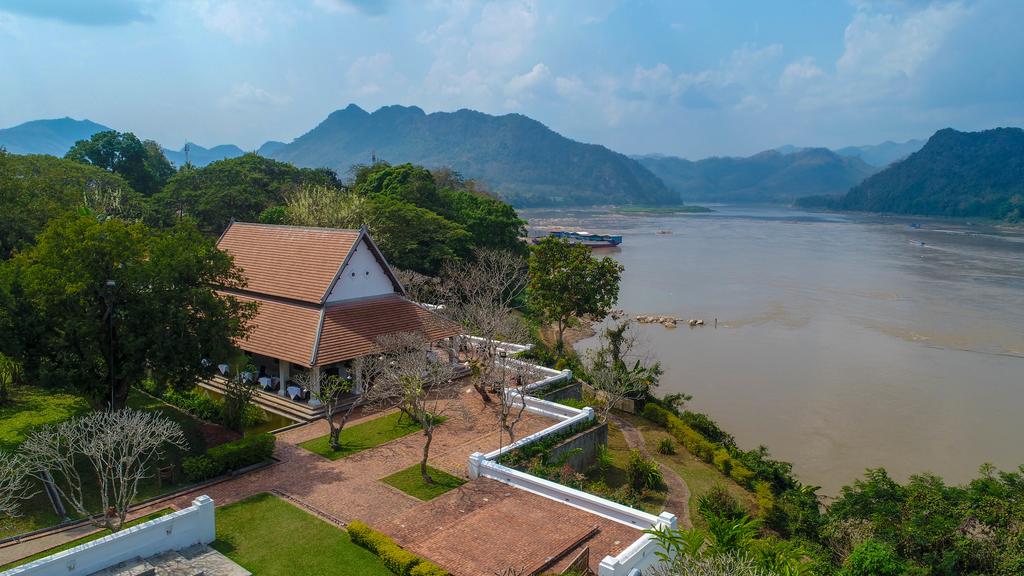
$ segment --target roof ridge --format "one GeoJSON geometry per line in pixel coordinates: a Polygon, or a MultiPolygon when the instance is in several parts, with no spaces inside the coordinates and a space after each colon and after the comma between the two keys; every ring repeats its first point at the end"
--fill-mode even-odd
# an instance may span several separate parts
{"type": "Polygon", "coordinates": [[[296,230],[317,231],[360,233],[361,228],[347,228],[327,227],[305,226],[282,224],[275,224],[256,222],[250,222],[234,221],[233,225],[240,226],[274,228],[296,230]]]}

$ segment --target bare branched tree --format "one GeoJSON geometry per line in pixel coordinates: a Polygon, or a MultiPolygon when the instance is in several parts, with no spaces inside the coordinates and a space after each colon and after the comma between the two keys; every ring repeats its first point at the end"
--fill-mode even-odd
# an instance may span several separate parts
{"type": "Polygon", "coordinates": [[[376,376],[374,372],[380,364],[367,358],[358,358],[353,361],[347,377],[343,378],[333,375],[327,375],[313,376],[312,371],[303,373],[295,377],[296,381],[302,386],[311,391],[311,395],[325,407],[323,417],[329,426],[329,444],[332,450],[341,451],[340,435],[358,403],[354,401],[350,402],[347,407],[339,410],[339,398],[344,394],[353,392],[358,384],[372,382],[376,376]]]}
{"type": "Polygon", "coordinates": [[[596,393],[600,402],[598,414],[600,421],[604,422],[613,408],[626,398],[637,399],[644,397],[657,386],[662,370],[659,362],[652,361],[646,353],[640,349],[637,335],[630,321],[626,320],[605,329],[599,336],[600,345],[587,354],[585,365],[589,383],[596,393]]]}
{"type": "Polygon", "coordinates": [[[500,377],[499,346],[501,341],[524,342],[529,336],[528,328],[515,310],[528,281],[526,263],[523,258],[511,252],[489,249],[477,249],[472,261],[447,263],[442,271],[440,292],[443,305],[441,313],[460,324],[477,339],[468,341],[465,350],[475,375],[474,386],[485,402],[492,402],[487,392],[488,388],[496,390],[501,386],[500,377]]]}
{"type": "Polygon", "coordinates": [[[154,464],[159,463],[168,447],[186,449],[187,445],[180,425],[158,413],[125,409],[115,411],[96,412],[35,431],[22,444],[21,451],[27,462],[27,473],[42,482],[52,477],[54,486],[64,501],[69,502],[76,512],[98,527],[116,531],[122,528],[130,506],[137,495],[140,482],[150,476],[154,464]],[[89,504],[97,499],[86,496],[90,490],[98,490],[99,510],[91,509],[89,504]]]}
{"type": "Polygon", "coordinates": [[[501,429],[508,435],[510,444],[515,442],[515,428],[522,421],[526,414],[526,406],[527,386],[536,380],[538,376],[530,366],[523,362],[517,362],[503,356],[500,358],[501,370],[501,389],[499,395],[498,418],[501,429]]]}
{"type": "Polygon", "coordinates": [[[364,394],[364,401],[382,408],[397,408],[421,426],[425,438],[420,466],[423,481],[428,484],[434,484],[426,468],[430,447],[437,427],[446,415],[463,407],[458,400],[459,386],[454,380],[456,368],[445,358],[439,358],[424,335],[417,333],[393,333],[378,338],[377,343],[381,354],[373,359],[377,364],[376,377],[364,394]]]}
{"type": "Polygon", "coordinates": [[[440,294],[439,292],[440,282],[437,278],[418,273],[410,270],[404,270],[392,267],[392,271],[405,290],[407,296],[414,301],[418,303],[430,305],[439,304],[440,294]]]}
{"type": "Polygon", "coordinates": [[[0,528],[5,528],[6,521],[20,516],[20,502],[32,497],[36,492],[35,485],[28,473],[26,462],[22,457],[16,454],[0,450],[0,528]]]}

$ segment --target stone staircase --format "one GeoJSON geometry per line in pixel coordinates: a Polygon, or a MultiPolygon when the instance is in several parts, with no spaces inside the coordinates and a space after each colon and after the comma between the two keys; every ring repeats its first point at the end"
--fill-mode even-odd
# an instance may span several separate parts
{"type": "Polygon", "coordinates": [[[249,572],[218,552],[202,544],[199,544],[179,551],[170,551],[144,559],[138,558],[124,562],[95,573],[90,576],[252,576],[249,572]]]}

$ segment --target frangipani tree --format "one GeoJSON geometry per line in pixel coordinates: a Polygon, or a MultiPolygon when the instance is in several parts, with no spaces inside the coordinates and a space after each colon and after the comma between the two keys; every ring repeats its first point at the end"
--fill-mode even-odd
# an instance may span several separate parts
{"type": "Polygon", "coordinates": [[[95,412],[35,431],[21,444],[21,453],[26,460],[27,474],[43,482],[51,481],[60,495],[79,514],[98,527],[116,531],[122,528],[129,509],[137,495],[141,481],[151,476],[155,465],[159,463],[168,447],[187,449],[187,444],[181,428],[177,423],[158,413],[125,409],[112,411],[95,412]],[[91,490],[96,490],[98,498],[90,497],[91,490]]]}

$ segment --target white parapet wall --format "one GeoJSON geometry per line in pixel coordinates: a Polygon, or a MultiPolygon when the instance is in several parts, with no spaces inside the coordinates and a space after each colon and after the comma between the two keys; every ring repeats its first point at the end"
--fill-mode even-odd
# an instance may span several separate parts
{"type": "Polygon", "coordinates": [[[125,561],[140,557],[144,558],[172,550],[180,550],[199,543],[208,544],[215,539],[215,517],[213,500],[204,494],[195,499],[190,507],[120,531],[98,539],[3,572],[0,576],[85,576],[125,561]]]}
{"type": "MultiPolygon", "coordinates": [[[[677,528],[677,516],[665,511],[657,516],[499,464],[500,456],[511,451],[595,418],[594,410],[589,407],[579,409],[523,394],[516,390],[506,390],[507,398],[515,405],[521,402],[529,412],[556,420],[555,424],[499,449],[486,454],[478,452],[469,455],[468,474],[470,478],[486,477],[541,496],[641,530],[657,528],[677,528]]],[[[599,576],[629,576],[658,564],[661,560],[658,555],[662,550],[656,538],[644,532],[640,537],[616,556],[606,556],[599,564],[599,576]]],[[[527,393],[561,381],[572,382],[572,373],[568,370],[559,371],[526,363],[518,359],[504,358],[505,363],[523,365],[538,374],[549,375],[522,388],[527,393]]]]}
{"type": "MultiPolygon", "coordinates": [[[[653,536],[645,533],[638,539],[616,556],[606,556],[599,564],[598,576],[629,576],[634,570],[638,570],[642,573],[646,570],[659,564],[661,559],[657,554],[663,552],[663,548],[653,536]]],[[[675,518],[673,515],[670,526],[667,521],[660,525],[675,528],[675,518]]],[[[662,513],[663,517],[667,513],[662,513]]]]}

